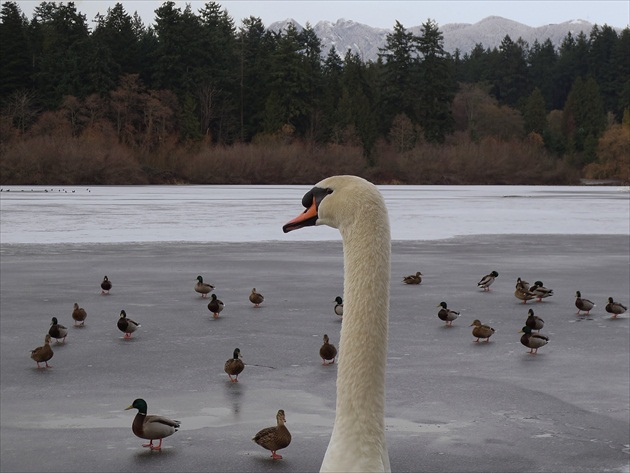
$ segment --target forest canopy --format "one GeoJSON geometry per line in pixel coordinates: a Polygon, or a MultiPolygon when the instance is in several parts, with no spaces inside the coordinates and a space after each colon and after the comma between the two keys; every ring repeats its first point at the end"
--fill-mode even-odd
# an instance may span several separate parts
{"type": "Polygon", "coordinates": [[[532,44],[506,35],[499,46],[491,49],[478,44],[469,52],[446,53],[439,26],[429,18],[416,36],[397,21],[375,61],[365,61],[351,50],[322,52],[322,43],[309,24],[299,29],[290,23],[283,31],[271,31],[256,17],[241,19],[239,28],[218,2],[209,2],[197,11],[166,1],[155,12],[154,24],[145,25],[137,14],[127,12],[120,2],[90,23],[73,3],[41,2],[29,20],[21,11],[18,2],[3,2],[0,14],[0,184],[257,183],[311,183],[329,174],[352,173],[383,183],[434,184],[573,184],[584,178],[630,182],[630,31],[595,25],[589,34],[567,35],[559,46],[548,40],[532,44]]]}

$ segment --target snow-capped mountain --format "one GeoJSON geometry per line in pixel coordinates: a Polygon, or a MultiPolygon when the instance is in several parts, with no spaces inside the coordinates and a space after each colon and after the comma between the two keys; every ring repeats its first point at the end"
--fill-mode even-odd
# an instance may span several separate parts
{"type": "MultiPolygon", "coordinates": [[[[497,16],[491,16],[473,24],[457,23],[438,25],[444,36],[444,47],[447,52],[454,53],[457,48],[462,55],[469,52],[478,44],[482,44],[484,49],[498,47],[507,34],[514,41],[521,38],[531,46],[536,39],[540,44],[549,39],[557,48],[569,32],[575,37],[581,32],[588,36],[594,25],[584,20],[572,20],[557,24],[551,24],[538,27],[531,27],[521,23],[497,16]]],[[[326,55],[330,47],[334,45],[339,55],[343,57],[348,49],[359,54],[364,61],[376,60],[379,50],[386,44],[386,36],[393,31],[393,24],[391,29],[376,28],[349,20],[340,19],[335,22],[321,21],[314,25],[313,29],[322,42],[322,55],[326,55]]],[[[269,29],[276,31],[284,30],[292,22],[299,30],[304,26],[291,19],[269,24],[269,29]]],[[[408,27],[403,24],[406,29],[416,35],[421,35],[421,26],[408,27]]],[[[615,28],[619,33],[622,29],[615,28]]]]}

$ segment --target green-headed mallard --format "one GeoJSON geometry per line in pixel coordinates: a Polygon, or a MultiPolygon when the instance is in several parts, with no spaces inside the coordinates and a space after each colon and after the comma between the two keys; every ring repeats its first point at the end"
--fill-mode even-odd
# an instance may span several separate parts
{"type": "Polygon", "coordinates": [[[492,272],[482,277],[481,280],[477,283],[478,287],[483,289],[485,291],[489,291],[490,289],[490,285],[492,285],[498,275],[499,275],[497,271],[492,271],[492,272]]]}
{"type": "Polygon", "coordinates": [[[264,299],[263,295],[257,292],[255,287],[254,289],[253,287],[252,291],[249,296],[249,300],[256,306],[254,307],[259,307],[260,305],[264,300],[264,299]]]}
{"type": "Polygon", "coordinates": [[[334,307],[334,313],[340,317],[343,317],[343,299],[339,296],[337,296],[334,302],[336,303],[334,307]]]}
{"type": "Polygon", "coordinates": [[[87,316],[86,310],[80,307],[79,306],[75,301],[73,309],[72,316],[74,322],[75,327],[79,321],[79,326],[84,326],[84,323],[87,316]]]}
{"type": "Polygon", "coordinates": [[[576,296],[575,305],[578,309],[577,315],[580,315],[580,311],[585,311],[588,316],[590,312],[596,305],[591,301],[587,299],[581,297],[581,292],[576,290],[576,296]]]}
{"type": "Polygon", "coordinates": [[[533,294],[538,300],[540,303],[544,297],[545,298],[553,296],[553,290],[545,287],[544,286],[542,281],[535,281],[534,285],[529,288],[529,292],[533,294]]]}
{"type": "Polygon", "coordinates": [[[608,297],[608,302],[605,307],[605,310],[609,313],[613,314],[611,318],[616,318],[618,314],[619,315],[625,313],[627,309],[628,308],[619,302],[615,302],[612,297],[608,297]]]}
{"type": "Polygon", "coordinates": [[[323,344],[319,351],[320,356],[323,361],[322,365],[332,364],[335,362],[335,358],[337,354],[337,350],[335,346],[329,343],[329,338],[327,334],[324,334],[323,339],[323,344]],[[329,362],[331,363],[327,363],[328,360],[333,360],[329,362]]]}
{"type": "Polygon", "coordinates": [[[60,339],[65,344],[65,339],[68,333],[67,328],[59,323],[56,317],[52,317],[51,324],[48,334],[53,338],[55,338],[58,343],[60,339]]]}
{"type": "Polygon", "coordinates": [[[132,430],[135,435],[140,438],[149,440],[149,444],[143,444],[143,447],[150,447],[151,450],[160,450],[162,445],[162,440],[174,434],[180,426],[181,422],[157,415],[147,415],[147,402],[143,399],[137,399],[124,410],[134,409],[138,410],[132,424],[132,430]],[[153,440],[159,440],[159,444],[153,447],[153,440]]]}
{"type": "Polygon", "coordinates": [[[245,366],[242,360],[241,361],[242,356],[239,348],[235,348],[233,353],[233,357],[227,360],[224,365],[224,371],[229,375],[230,381],[234,382],[238,382],[238,375],[243,371],[245,366]],[[234,376],[234,378],[231,377],[234,376]]]}
{"type": "Polygon", "coordinates": [[[544,326],[544,320],[534,314],[534,310],[530,309],[528,311],[528,316],[526,320],[525,325],[529,327],[531,330],[535,330],[539,332],[544,326]]]}
{"type": "Polygon", "coordinates": [[[47,363],[54,355],[53,351],[50,345],[51,340],[51,336],[48,334],[46,334],[45,339],[45,344],[36,348],[31,351],[31,357],[37,364],[37,368],[40,368],[39,364],[43,362],[46,368],[51,368],[52,366],[47,363]]]}
{"type": "Polygon", "coordinates": [[[131,319],[127,318],[125,310],[121,310],[119,318],[117,324],[118,329],[122,331],[125,335],[124,336],[125,339],[131,338],[131,334],[137,330],[141,325],[131,319]]]}
{"type": "Polygon", "coordinates": [[[197,277],[197,282],[194,287],[194,290],[198,293],[200,293],[202,298],[205,298],[210,292],[214,290],[215,287],[212,285],[203,281],[203,277],[200,275],[198,276],[197,277]]]}
{"type": "Polygon", "coordinates": [[[284,410],[278,410],[276,417],[277,425],[273,427],[264,428],[257,433],[252,439],[255,443],[272,452],[272,457],[274,460],[279,459],[283,457],[275,452],[286,447],[291,443],[291,435],[285,425],[286,420],[284,410]]]}
{"type": "Polygon", "coordinates": [[[107,275],[105,275],[101,283],[101,294],[109,294],[110,291],[112,287],[112,284],[107,275]]]}
{"type": "Polygon", "coordinates": [[[221,312],[224,308],[224,303],[220,300],[217,298],[216,294],[212,294],[211,296],[211,300],[208,304],[208,309],[213,313],[213,317],[215,318],[219,318],[220,311],[221,312]]]}
{"type": "Polygon", "coordinates": [[[438,313],[439,320],[445,321],[447,326],[451,326],[453,321],[459,317],[460,313],[453,310],[447,308],[447,302],[442,302],[436,306],[441,308],[438,313]]]}
{"type": "Polygon", "coordinates": [[[549,342],[549,338],[546,336],[538,333],[533,335],[531,328],[525,325],[519,333],[523,333],[520,340],[521,344],[522,344],[530,349],[529,354],[536,354],[538,349],[539,348],[545,345],[549,342]]]}
{"type": "Polygon", "coordinates": [[[479,343],[480,338],[486,338],[485,342],[489,342],[489,338],[495,333],[495,329],[487,325],[481,324],[480,320],[475,319],[471,325],[469,326],[473,326],[472,335],[478,339],[474,341],[479,343]]]}
{"type": "Polygon", "coordinates": [[[417,285],[421,283],[422,281],[422,274],[421,272],[417,272],[413,275],[404,276],[402,280],[403,283],[413,285],[417,285]]]}

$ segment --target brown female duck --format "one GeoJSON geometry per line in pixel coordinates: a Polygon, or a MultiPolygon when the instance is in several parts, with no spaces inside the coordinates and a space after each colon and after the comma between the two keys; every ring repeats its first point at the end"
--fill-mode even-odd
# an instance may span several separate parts
{"type": "Polygon", "coordinates": [[[335,346],[329,343],[329,338],[327,334],[324,334],[323,339],[323,345],[320,347],[319,354],[323,361],[322,365],[334,364],[337,353],[337,350],[335,346]],[[331,363],[327,363],[328,360],[333,360],[329,362],[331,363]]]}
{"type": "Polygon", "coordinates": [[[84,308],[79,307],[78,303],[75,302],[72,314],[72,317],[74,321],[74,326],[76,326],[78,322],[80,326],[84,326],[84,323],[87,316],[87,314],[84,308]]]}
{"type": "Polygon", "coordinates": [[[291,435],[285,425],[286,420],[284,410],[279,410],[276,415],[277,425],[273,427],[269,427],[261,430],[253,437],[253,441],[264,448],[271,451],[273,460],[282,459],[282,456],[275,452],[286,447],[291,443],[291,435]]]}
{"type": "Polygon", "coordinates": [[[50,334],[46,334],[45,339],[45,344],[36,348],[31,351],[31,357],[37,364],[37,368],[40,368],[39,364],[43,362],[46,368],[51,368],[52,366],[47,363],[53,356],[54,354],[50,346],[51,338],[50,334]]]}

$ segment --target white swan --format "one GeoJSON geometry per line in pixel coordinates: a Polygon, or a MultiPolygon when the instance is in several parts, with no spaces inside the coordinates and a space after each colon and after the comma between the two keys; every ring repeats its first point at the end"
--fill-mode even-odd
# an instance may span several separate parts
{"type": "Polygon", "coordinates": [[[339,344],[336,414],[332,435],[320,471],[325,472],[378,472],[391,471],[384,430],[385,386],[389,300],[391,243],[388,213],[382,196],[374,184],[355,176],[334,176],[321,181],[303,197],[304,212],[283,226],[285,232],[312,225],[327,225],[339,230],[343,239],[344,261],[344,315],[339,344]]]}

